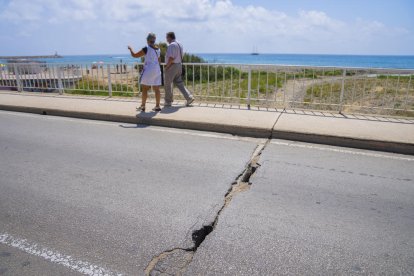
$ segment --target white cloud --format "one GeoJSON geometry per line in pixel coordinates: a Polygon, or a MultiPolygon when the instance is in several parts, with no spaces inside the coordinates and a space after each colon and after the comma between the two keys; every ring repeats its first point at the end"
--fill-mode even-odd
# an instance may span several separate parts
{"type": "Polygon", "coordinates": [[[315,26],[331,26],[336,25],[339,23],[330,18],[323,12],[317,11],[312,11],[314,10],[311,11],[300,11],[299,13],[300,17],[308,23],[315,26]]]}
{"type": "MultiPolygon", "coordinates": [[[[17,26],[18,32],[29,36],[27,23],[41,25],[41,29],[52,32],[55,26],[77,26],[76,30],[86,37],[94,37],[93,41],[107,41],[111,36],[114,41],[110,44],[114,47],[133,41],[142,41],[147,31],[155,31],[162,39],[166,31],[174,30],[192,51],[205,52],[248,52],[255,45],[263,52],[303,52],[332,53],[369,52],[369,47],[381,43],[385,45],[388,39],[396,40],[409,36],[410,31],[402,28],[389,27],[378,21],[367,21],[362,19],[345,22],[331,17],[322,11],[304,10],[293,16],[277,10],[270,10],[256,5],[242,6],[236,5],[230,0],[175,0],[174,2],[162,0],[36,0],[29,1],[20,0],[10,0],[4,11],[0,12],[0,19],[17,26]]],[[[118,52],[116,48],[111,52],[118,52]]]]}
{"type": "Polygon", "coordinates": [[[3,12],[0,14],[2,19],[8,21],[35,21],[41,19],[41,14],[43,11],[43,7],[34,2],[27,2],[23,0],[15,0],[10,2],[3,12]]]}

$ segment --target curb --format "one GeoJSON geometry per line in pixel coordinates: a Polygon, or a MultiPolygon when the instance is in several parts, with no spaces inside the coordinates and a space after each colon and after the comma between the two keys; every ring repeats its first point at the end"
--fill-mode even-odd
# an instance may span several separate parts
{"type": "Polygon", "coordinates": [[[69,111],[46,108],[32,107],[5,105],[0,104],[0,110],[56,116],[77,118],[84,119],[125,123],[150,125],[174,128],[223,133],[239,136],[258,138],[271,138],[335,146],[363,149],[403,154],[408,155],[414,155],[414,144],[403,143],[399,142],[371,140],[363,139],[306,133],[283,131],[272,129],[248,127],[242,127],[235,125],[229,125],[210,123],[183,121],[158,118],[135,117],[115,114],[107,114],[88,112],[69,111]]]}
{"type": "Polygon", "coordinates": [[[46,115],[77,118],[93,120],[117,122],[121,123],[140,124],[157,126],[174,128],[223,133],[239,136],[258,138],[270,138],[272,129],[248,127],[242,127],[235,125],[229,125],[212,123],[196,122],[177,120],[172,120],[163,118],[159,118],[137,117],[113,114],[107,114],[88,112],[68,111],[55,109],[34,107],[3,105],[0,104],[0,110],[46,115]]]}
{"type": "Polygon", "coordinates": [[[327,145],[344,147],[361,149],[378,151],[396,153],[408,155],[414,155],[414,144],[403,143],[401,142],[384,141],[374,140],[360,139],[328,135],[324,135],[307,133],[303,133],[284,131],[273,130],[272,138],[279,139],[311,143],[327,145]]]}

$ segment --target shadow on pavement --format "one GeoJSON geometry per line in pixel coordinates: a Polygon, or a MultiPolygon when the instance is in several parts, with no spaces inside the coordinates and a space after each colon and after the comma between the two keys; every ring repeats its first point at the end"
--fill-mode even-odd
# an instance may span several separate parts
{"type": "Polygon", "coordinates": [[[144,129],[149,127],[150,125],[139,124],[135,125],[121,125],[123,124],[119,125],[119,127],[127,129],[144,129]]]}

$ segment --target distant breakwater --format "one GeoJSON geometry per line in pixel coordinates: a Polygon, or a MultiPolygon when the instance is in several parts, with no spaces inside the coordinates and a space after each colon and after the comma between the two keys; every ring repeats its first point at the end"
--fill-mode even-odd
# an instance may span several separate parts
{"type": "Polygon", "coordinates": [[[54,58],[63,58],[63,56],[57,55],[45,55],[43,56],[0,56],[0,59],[4,59],[8,60],[15,59],[37,59],[54,58]]]}

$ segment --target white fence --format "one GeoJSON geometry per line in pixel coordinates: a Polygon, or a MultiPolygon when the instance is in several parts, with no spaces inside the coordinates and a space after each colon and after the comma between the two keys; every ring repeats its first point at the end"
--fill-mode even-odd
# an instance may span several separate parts
{"type": "MultiPolygon", "coordinates": [[[[191,63],[187,63],[184,79],[186,85],[196,97],[198,102],[207,102],[266,107],[328,110],[342,112],[385,113],[395,115],[414,116],[414,89],[413,84],[414,70],[328,67],[265,65],[191,63]]],[[[26,64],[16,63],[0,68],[0,88],[20,91],[51,92],[116,97],[137,97],[140,92],[138,81],[143,64],[139,63],[117,64],[84,64],[80,65],[62,64],[26,64]]],[[[181,97],[176,90],[176,97],[181,97]]]]}

